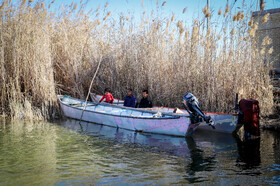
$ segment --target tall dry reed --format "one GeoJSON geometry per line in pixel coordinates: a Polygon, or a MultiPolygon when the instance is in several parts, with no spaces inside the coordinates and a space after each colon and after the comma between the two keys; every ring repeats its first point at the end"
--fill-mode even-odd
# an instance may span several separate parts
{"type": "Polygon", "coordinates": [[[176,15],[165,17],[160,14],[161,6],[166,3],[158,4],[156,14],[143,11],[141,21],[136,21],[131,14],[122,14],[118,17],[114,16],[107,10],[108,4],[91,12],[85,13],[84,8],[85,4],[81,4],[79,9],[73,4],[62,8],[59,13],[52,13],[47,7],[52,7],[39,1],[28,2],[24,1],[19,5],[15,5],[8,1],[1,0],[0,5],[1,26],[0,33],[0,64],[1,77],[0,81],[1,113],[15,117],[33,118],[37,119],[51,117],[57,105],[56,94],[68,94],[80,98],[84,98],[97,65],[101,60],[101,66],[92,91],[102,93],[105,87],[111,87],[114,97],[123,98],[127,87],[132,87],[138,99],[140,99],[142,90],[148,88],[154,104],[168,106],[181,106],[182,95],[187,92],[191,92],[198,97],[204,110],[219,112],[230,112],[234,105],[235,93],[239,93],[242,98],[253,98],[259,100],[263,115],[269,114],[273,107],[273,97],[269,74],[270,65],[263,62],[269,60],[269,41],[260,46],[256,39],[256,31],[259,23],[250,20],[250,12],[230,12],[228,4],[222,16],[223,9],[216,13],[219,24],[212,24],[210,29],[206,29],[206,18],[213,15],[207,10],[203,10],[205,17],[195,20],[189,26],[182,21],[176,19],[176,15]]]}

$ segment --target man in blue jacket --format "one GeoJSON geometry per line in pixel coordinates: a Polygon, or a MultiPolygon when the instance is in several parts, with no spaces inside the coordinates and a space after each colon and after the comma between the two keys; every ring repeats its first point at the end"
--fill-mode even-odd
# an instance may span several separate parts
{"type": "Polygon", "coordinates": [[[127,94],[124,101],[124,106],[129,107],[133,107],[133,109],[136,105],[136,97],[134,96],[131,88],[128,88],[126,92],[127,94]]]}

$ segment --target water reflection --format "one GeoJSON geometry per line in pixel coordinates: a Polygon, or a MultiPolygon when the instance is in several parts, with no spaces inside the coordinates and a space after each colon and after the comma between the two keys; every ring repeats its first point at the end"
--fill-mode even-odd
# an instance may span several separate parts
{"type": "Polygon", "coordinates": [[[280,137],[279,132],[277,133],[278,132],[274,132],[273,135],[274,140],[273,145],[274,153],[275,163],[280,165],[280,152],[279,154],[280,150],[280,137]]]}
{"type": "Polygon", "coordinates": [[[55,128],[49,125],[49,123],[42,123],[38,124],[21,122],[19,123],[10,123],[6,125],[5,122],[0,123],[0,184],[9,185],[38,185],[41,183],[48,185],[53,185],[56,181],[53,179],[49,179],[46,175],[55,175],[56,169],[56,156],[55,152],[56,146],[55,141],[57,137],[55,128]]]}
{"type": "Polygon", "coordinates": [[[201,131],[197,133],[192,137],[185,138],[162,135],[143,133],[139,133],[122,129],[118,129],[101,125],[83,122],[80,123],[74,120],[69,120],[62,122],[62,126],[84,133],[84,134],[106,139],[106,140],[110,139],[116,144],[129,144],[127,148],[135,148],[139,147],[144,148],[145,151],[154,152],[158,152],[162,155],[164,154],[169,156],[176,157],[177,161],[185,167],[183,179],[190,183],[204,182],[209,180],[208,175],[204,172],[211,172],[217,168],[216,152],[226,151],[230,149],[234,151],[233,149],[236,148],[234,139],[231,135],[216,133],[210,136],[208,132],[201,131]]]}
{"type": "Polygon", "coordinates": [[[262,161],[261,163],[261,167],[266,167],[264,171],[263,170],[263,174],[271,179],[267,181],[267,183],[275,185],[280,185],[280,137],[279,132],[263,131],[261,135],[261,157],[262,161]]]}
{"type": "Polygon", "coordinates": [[[186,140],[186,142],[190,151],[191,162],[186,166],[186,173],[185,179],[189,181],[189,183],[194,183],[199,182],[206,181],[203,177],[199,176],[196,176],[197,171],[198,172],[205,171],[212,171],[215,167],[216,162],[215,159],[215,154],[209,155],[211,156],[206,156],[203,154],[203,150],[200,149],[196,144],[196,143],[192,137],[187,137],[186,140]]]}
{"type": "Polygon", "coordinates": [[[99,125],[83,122],[79,126],[77,121],[73,120],[68,120],[62,123],[64,126],[96,137],[113,140],[116,144],[129,144],[127,148],[135,148],[140,147],[150,152],[159,152],[162,156],[162,154],[179,157],[184,159],[177,160],[185,167],[185,175],[182,177],[189,183],[208,182],[212,182],[217,179],[214,175],[208,176],[211,172],[221,168],[225,169],[225,168],[237,175],[259,175],[263,173],[260,168],[261,162],[261,155],[260,151],[261,143],[260,138],[245,141],[241,141],[237,136],[233,137],[228,134],[214,133],[216,132],[211,133],[204,131],[199,131],[194,134],[193,137],[185,138],[181,138],[169,136],[153,134],[141,133],[99,125]],[[223,154],[222,157],[216,158],[217,154],[223,154]]]}
{"type": "Polygon", "coordinates": [[[259,166],[261,162],[260,151],[260,138],[242,141],[240,138],[236,137],[236,140],[238,148],[238,152],[237,165],[239,167],[243,170],[251,169],[255,168],[259,166]]]}
{"type": "Polygon", "coordinates": [[[140,133],[123,129],[117,129],[112,127],[84,122],[79,123],[77,120],[68,120],[61,122],[62,126],[75,130],[87,135],[104,139],[112,141],[116,144],[130,144],[130,146],[139,145],[153,151],[159,151],[163,152],[167,154],[174,155],[180,157],[189,157],[189,150],[186,143],[185,139],[180,137],[175,137],[163,135],[144,133],[140,133]]]}
{"type": "Polygon", "coordinates": [[[144,185],[184,185],[188,184],[221,185],[251,185],[280,184],[280,163],[279,134],[262,131],[260,140],[243,142],[229,135],[212,132],[197,131],[192,138],[184,138],[161,135],[134,132],[85,122],[80,126],[77,120],[66,120],[58,124],[44,123],[14,123],[5,125],[0,123],[0,185],[62,185],[66,184],[75,185],[119,185],[135,184],[144,185]]]}
{"type": "MultiPolygon", "coordinates": [[[[131,131],[82,122],[81,126],[77,124],[78,122],[74,120],[66,120],[62,125],[85,134],[109,141],[121,148],[114,149],[115,153],[125,157],[127,155],[123,153],[124,148],[129,149],[133,152],[133,156],[139,157],[139,149],[146,154],[142,154],[145,160],[137,159],[137,168],[141,169],[156,175],[161,173],[150,172],[143,167],[148,166],[156,170],[171,169],[167,172],[172,172],[180,175],[175,182],[171,180],[169,183],[183,184],[188,183],[199,183],[232,184],[256,184],[271,183],[275,184],[280,182],[279,172],[280,150],[279,145],[280,137],[276,134],[263,131],[260,138],[241,142],[240,138],[230,136],[232,135],[205,131],[197,131],[191,138],[182,138],[162,135],[142,133],[138,133],[131,131]],[[164,166],[159,166],[160,162],[169,161],[164,166]],[[155,155],[150,153],[156,153],[156,157],[150,157],[155,155]]],[[[155,179],[163,179],[159,174],[155,179]]],[[[119,160],[122,157],[116,156],[119,160]]],[[[145,179],[144,175],[141,179],[145,179]]]]}

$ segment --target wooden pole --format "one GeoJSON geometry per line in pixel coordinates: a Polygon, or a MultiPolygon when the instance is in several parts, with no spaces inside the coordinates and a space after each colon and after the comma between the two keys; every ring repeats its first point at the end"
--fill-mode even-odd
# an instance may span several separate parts
{"type": "MultiPolygon", "coordinates": [[[[210,25],[210,20],[209,22],[210,17],[207,17],[207,31],[209,29],[210,25]]],[[[210,0],[207,0],[207,8],[209,12],[210,10],[210,0]]]]}
{"type": "Polygon", "coordinates": [[[264,0],[260,0],[260,10],[261,12],[264,11],[264,0]]]}
{"type": "Polygon", "coordinates": [[[97,68],[93,77],[91,81],[87,96],[85,101],[82,113],[80,118],[79,125],[81,121],[84,113],[85,108],[86,108],[87,101],[89,97],[91,88],[92,88],[92,85],[95,78],[99,69],[102,59],[102,57],[99,61],[97,68]]]}

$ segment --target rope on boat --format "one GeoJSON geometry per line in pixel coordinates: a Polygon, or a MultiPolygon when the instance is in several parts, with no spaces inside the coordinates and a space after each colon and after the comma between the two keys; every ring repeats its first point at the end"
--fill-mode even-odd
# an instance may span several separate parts
{"type": "Polygon", "coordinates": [[[99,69],[102,59],[100,59],[96,70],[94,75],[91,81],[87,96],[85,101],[83,109],[80,120],[79,121],[79,125],[81,121],[84,113],[85,108],[86,108],[87,101],[89,97],[91,88],[92,88],[92,85],[95,78],[99,69]]]}

